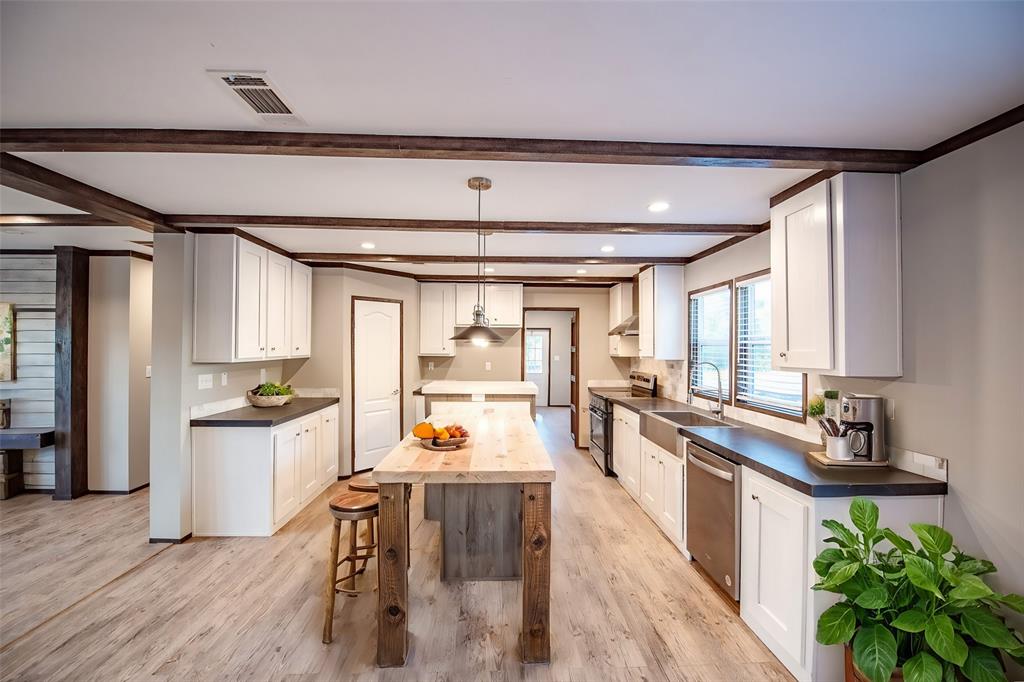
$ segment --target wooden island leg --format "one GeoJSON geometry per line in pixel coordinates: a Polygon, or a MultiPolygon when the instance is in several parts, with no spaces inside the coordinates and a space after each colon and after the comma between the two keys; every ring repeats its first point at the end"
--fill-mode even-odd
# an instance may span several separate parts
{"type": "Polygon", "coordinates": [[[404,666],[406,659],[408,640],[408,511],[407,483],[381,483],[379,489],[378,601],[377,665],[381,667],[404,666]]]}
{"type": "Polygon", "coordinates": [[[550,592],[551,544],[551,483],[524,483],[522,496],[523,532],[522,575],[523,583],[523,620],[521,641],[523,663],[550,663],[550,592]]]}

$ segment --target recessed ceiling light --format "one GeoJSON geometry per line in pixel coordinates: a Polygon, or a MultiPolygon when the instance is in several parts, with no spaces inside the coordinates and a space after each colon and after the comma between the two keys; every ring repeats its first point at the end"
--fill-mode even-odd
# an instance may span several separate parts
{"type": "Polygon", "coordinates": [[[577,269],[576,273],[579,274],[586,274],[588,270],[584,269],[577,269]]]}
{"type": "Polygon", "coordinates": [[[364,249],[371,250],[375,248],[375,244],[372,242],[363,242],[360,246],[364,249]]]}
{"type": "Polygon", "coordinates": [[[492,273],[495,271],[493,267],[485,267],[484,270],[485,273],[492,273]]]}
{"type": "Polygon", "coordinates": [[[600,250],[605,253],[610,253],[615,251],[615,247],[612,245],[603,245],[600,250]]]}
{"type": "Polygon", "coordinates": [[[664,201],[655,201],[648,205],[648,210],[652,212],[663,212],[669,208],[669,204],[664,201]]]}

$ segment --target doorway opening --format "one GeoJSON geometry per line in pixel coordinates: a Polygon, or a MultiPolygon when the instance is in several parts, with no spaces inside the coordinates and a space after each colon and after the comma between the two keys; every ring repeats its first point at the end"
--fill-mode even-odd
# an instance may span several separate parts
{"type": "Polygon", "coordinates": [[[578,338],[579,308],[547,307],[525,307],[522,326],[522,345],[521,380],[534,382],[538,387],[537,408],[568,408],[569,433],[576,447],[580,447],[579,438],[579,343],[578,338]]]}

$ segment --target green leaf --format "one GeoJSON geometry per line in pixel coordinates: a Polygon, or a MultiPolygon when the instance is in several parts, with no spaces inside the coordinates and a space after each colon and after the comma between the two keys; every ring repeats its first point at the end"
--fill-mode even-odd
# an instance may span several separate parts
{"type": "Polygon", "coordinates": [[[876,504],[872,501],[866,498],[857,497],[852,500],[850,506],[850,517],[856,528],[866,534],[870,534],[877,529],[877,524],[879,516],[879,510],[876,504]]]}
{"type": "Polygon", "coordinates": [[[1021,643],[1006,626],[1002,620],[983,606],[964,609],[960,617],[960,624],[963,631],[978,643],[990,647],[1006,649],[1013,649],[1022,645],[1021,643]]]}
{"type": "Polygon", "coordinates": [[[842,550],[835,548],[826,548],[813,560],[812,565],[816,573],[822,577],[826,576],[832,564],[845,558],[842,550]]]}
{"type": "Polygon", "coordinates": [[[848,603],[837,603],[823,612],[819,618],[817,626],[816,639],[819,643],[826,645],[846,643],[853,637],[856,627],[856,617],[853,609],[848,603]]]}
{"type": "Polygon", "coordinates": [[[911,609],[901,613],[892,621],[891,625],[896,628],[907,632],[914,633],[923,632],[928,620],[928,616],[920,610],[915,609],[911,609]]]}
{"type": "Polygon", "coordinates": [[[950,562],[946,561],[942,561],[939,566],[939,573],[946,581],[955,586],[960,584],[961,580],[961,573],[957,566],[950,562]]]}
{"type": "Polygon", "coordinates": [[[918,538],[927,553],[937,555],[944,555],[949,552],[952,547],[953,539],[950,533],[940,527],[929,524],[922,524],[917,523],[909,525],[918,538]]]}
{"type": "Polygon", "coordinates": [[[912,543],[888,528],[884,528],[881,532],[886,539],[895,547],[905,554],[910,554],[914,552],[914,548],[912,543]]]}
{"type": "Polygon", "coordinates": [[[838,586],[844,583],[853,577],[857,572],[860,566],[860,562],[850,561],[844,559],[833,564],[830,569],[823,582],[826,586],[833,587],[838,586]]]}
{"type": "Polygon", "coordinates": [[[890,595],[885,585],[879,585],[870,588],[860,593],[854,601],[858,606],[869,609],[880,609],[886,607],[890,602],[890,595]]]}
{"type": "Polygon", "coordinates": [[[957,566],[962,573],[969,573],[978,575],[996,572],[997,569],[993,563],[987,560],[981,560],[969,557],[957,564],[957,566]]]}
{"type": "Polygon", "coordinates": [[[872,624],[861,627],[854,638],[853,647],[853,659],[860,671],[873,682],[888,682],[897,663],[897,653],[896,640],[890,631],[882,625],[872,624]]]}
{"type": "Polygon", "coordinates": [[[973,682],[1006,682],[1006,677],[1001,664],[993,651],[986,647],[975,646],[970,648],[961,670],[964,676],[973,682]]]}
{"type": "Polygon", "coordinates": [[[838,541],[840,545],[848,547],[857,547],[859,543],[855,534],[844,525],[836,520],[825,519],[821,525],[831,531],[838,541]]]}
{"type": "Polygon", "coordinates": [[[931,561],[915,554],[905,554],[904,558],[907,576],[911,583],[920,588],[930,592],[942,599],[945,599],[938,587],[938,575],[934,565],[931,561]]]}
{"type": "Polygon", "coordinates": [[[947,615],[937,614],[930,618],[925,627],[925,639],[930,648],[937,654],[944,659],[959,666],[963,665],[967,655],[967,644],[954,630],[954,623],[947,615]]]}
{"type": "Polygon", "coordinates": [[[993,595],[993,591],[984,582],[981,578],[971,574],[966,574],[961,577],[961,581],[959,585],[950,591],[949,596],[950,599],[974,600],[993,595]]]}
{"type": "Polygon", "coordinates": [[[957,682],[957,678],[956,667],[948,662],[943,662],[943,682],[957,682]]]}
{"type": "Polygon", "coordinates": [[[904,663],[902,668],[904,679],[908,682],[942,682],[943,670],[942,664],[928,653],[921,651],[916,655],[909,659],[904,663]]]}
{"type": "Polygon", "coordinates": [[[1016,594],[1007,594],[998,597],[998,600],[1007,606],[1011,609],[1020,613],[1024,613],[1024,597],[1016,594]]]}

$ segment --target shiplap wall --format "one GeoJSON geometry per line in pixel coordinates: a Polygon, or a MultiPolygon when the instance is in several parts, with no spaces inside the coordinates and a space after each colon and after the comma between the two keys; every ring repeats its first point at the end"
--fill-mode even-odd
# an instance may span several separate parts
{"type": "MultiPolygon", "coordinates": [[[[16,315],[16,381],[0,383],[0,399],[10,399],[12,404],[12,428],[49,427],[54,426],[54,385],[55,353],[54,322],[56,256],[3,254],[0,258],[0,301],[14,303],[16,315]],[[24,308],[45,309],[45,311],[29,311],[24,308]]],[[[54,488],[54,447],[38,450],[25,450],[24,455],[25,487],[30,488],[54,488]]]]}

